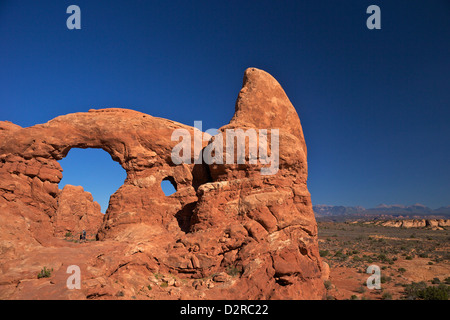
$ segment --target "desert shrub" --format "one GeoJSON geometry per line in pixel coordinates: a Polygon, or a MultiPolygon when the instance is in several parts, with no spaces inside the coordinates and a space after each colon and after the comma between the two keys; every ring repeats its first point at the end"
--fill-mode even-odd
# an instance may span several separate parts
{"type": "Polygon", "coordinates": [[[343,261],[347,260],[349,256],[347,255],[341,255],[343,256],[339,259],[342,261],[343,261]]]}
{"type": "Polygon", "coordinates": [[[380,260],[383,261],[387,259],[386,255],[384,254],[380,254],[376,257],[380,260]]]}
{"type": "Polygon", "coordinates": [[[371,257],[367,255],[363,255],[362,260],[363,260],[369,263],[373,263],[374,259],[371,257]]]}
{"type": "Polygon", "coordinates": [[[367,289],[363,286],[360,286],[357,290],[358,293],[362,293],[366,292],[367,289]]]}
{"type": "Polygon", "coordinates": [[[450,284],[450,277],[446,277],[448,278],[444,279],[445,284],[450,284]]]}
{"type": "Polygon", "coordinates": [[[242,270],[242,268],[241,267],[231,266],[227,268],[227,274],[233,277],[241,274],[242,270]]]}
{"type": "Polygon", "coordinates": [[[47,269],[44,265],[44,267],[40,272],[37,277],[39,278],[37,279],[43,278],[47,278],[51,276],[51,272],[53,272],[53,268],[51,269],[47,269]]]}
{"type": "Polygon", "coordinates": [[[324,280],[324,285],[327,290],[329,290],[331,288],[332,284],[330,280],[326,280],[325,282],[324,280]]]}
{"type": "Polygon", "coordinates": [[[330,254],[328,250],[319,250],[319,253],[321,257],[325,257],[329,255],[330,254]]]}
{"type": "Polygon", "coordinates": [[[432,279],[431,282],[433,284],[440,284],[441,282],[439,278],[436,277],[432,279]]]}
{"type": "Polygon", "coordinates": [[[392,279],[390,276],[386,277],[387,276],[381,276],[380,280],[382,284],[383,283],[390,282],[392,279]]]}
{"type": "Polygon", "coordinates": [[[390,263],[390,265],[392,261],[384,254],[379,254],[377,257],[378,260],[385,263],[390,263]]]}
{"type": "Polygon", "coordinates": [[[351,300],[358,300],[358,297],[356,295],[352,295],[351,298],[351,300]]]}
{"type": "Polygon", "coordinates": [[[423,291],[426,287],[427,287],[425,282],[422,281],[422,282],[415,283],[417,282],[412,282],[411,284],[407,285],[405,285],[404,293],[407,299],[413,300],[419,298],[419,292],[423,291]]]}
{"type": "Polygon", "coordinates": [[[444,284],[439,284],[439,286],[433,286],[427,287],[424,291],[420,293],[420,297],[425,300],[447,300],[449,299],[450,287],[444,284]]]}
{"type": "Polygon", "coordinates": [[[400,268],[398,268],[398,272],[402,273],[406,272],[406,269],[402,267],[400,268]]]}
{"type": "Polygon", "coordinates": [[[414,258],[411,256],[406,256],[405,259],[407,260],[411,260],[414,258]]]}
{"type": "Polygon", "coordinates": [[[392,300],[392,294],[388,292],[384,292],[382,295],[382,300],[392,300]]]}
{"type": "Polygon", "coordinates": [[[343,257],[344,253],[343,255],[342,250],[338,250],[334,255],[334,257],[343,257]]]}
{"type": "Polygon", "coordinates": [[[72,233],[69,231],[70,232],[66,232],[65,237],[67,238],[72,237],[72,233]]]}
{"type": "Polygon", "coordinates": [[[155,280],[156,278],[157,280],[161,278],[162,276],[162,275],[158,273],[154,273],[155,280]]]}
{"type": "Polygon", "coordinates": [[[418,299],[429,300],[448,300],[450,291],[450,287],[444,284],[439,284],[439,286],[427,286],[425,282],[421,282],[417,283],[414,282],[409,285],[406,285],[405,290],[406,299],[410,299],[414,300],[418,299]]]}

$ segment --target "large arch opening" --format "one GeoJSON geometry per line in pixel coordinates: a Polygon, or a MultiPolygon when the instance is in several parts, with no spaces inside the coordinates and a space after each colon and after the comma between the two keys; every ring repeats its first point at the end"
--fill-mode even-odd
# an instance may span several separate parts
{"type": "Polygon", "coordinates": [[[66,185],[82,186],[84,190],[91,193],[95,201],[99,203],[101,207],[101,212],[105,213],[109,204],[110,196],[123,184],[126,177],[126,172],[118,162],[114,161],[108,153],[101,149],[90,148],[86,149],[72,148],[66,156],[66,157],[59,161],[60,164],[63,169],[63,177],[59,184],[60,190],[66,185]]]}

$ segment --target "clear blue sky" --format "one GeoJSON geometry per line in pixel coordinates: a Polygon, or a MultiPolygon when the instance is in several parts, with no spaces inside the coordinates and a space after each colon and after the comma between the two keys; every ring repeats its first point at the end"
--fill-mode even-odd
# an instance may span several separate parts
{"type": "MultiPolygon", "coordinates": [[[[125,107],[190,125],[196,120],[203,120],[203,128],[217,128],[229,122],[234,112],[234,103],[242,84],[243,71],[248,67],[256,67],[268,71],[281,83],[298,112],[302,122],[308,148],[309,177],[308,184],[314,204],[357,205],[372,207],[380,203],[422,203],[433,208],[450,204],[450,80],[450,2],[446,0],[407,0],[385,1],[376,0],[238,1],[172,1],[20,0],[0,0],[0,120],[8,120],[25,127],[44,122],[59,115],[105,107],[125,107]],[[81,30],[68,30],[66,8],[74,3],[81,8],[81,30]],[[366,8],[374,3],[381,8],[381,30],[368,30],[366,8]]],[[[94,153],[94,161],[73,150],[61,163],[64,170],[63,183],[83,185],[105,209],[109,196],[124,182],[124,170],[101,150],[84,151],[94,153]]]]}

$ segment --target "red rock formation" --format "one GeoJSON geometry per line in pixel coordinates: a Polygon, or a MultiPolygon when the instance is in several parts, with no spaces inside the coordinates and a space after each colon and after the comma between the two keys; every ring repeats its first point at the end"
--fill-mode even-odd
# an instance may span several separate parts
{"type": "MultiPolygon", "coordinates": [[[[178,142],[170,140],[173,130],[183,128],[193,134],[196,129],[171,121],[124,109],[105,109],[59,116],[45,124],[24,128],[5,122],[0,122],[0,220],[0,250],[6,253],[0,259],[5,271],[0,281],[5,287],[1,298],[25,297],[28,289],[46,285],[42,280],[29,280],[26,286],[21,284],[43,260],[35,254],[47,248],[48,260],[56,270],[54,282],[62,281],[63,267],[79,261],[85,274],[81,295],[68,295],[67,298],[116,298],[119,283],[123,297],[139,296],[155,298],[186,298],[265,299],[321,299],[324,293],[322,273],[327,273],[318,253],[317,228],[306,183],[307,175],[306,145],[298,115],[279,83],[266,72],[251,67],[245,71],[243,87],[237,99],[235,115],[229,124],[221,128],[221,133],[230,128],[279,129],[279,170],[273,175],[261,175],[262,164],[243,164],[193,164],[193,155],[190,164],[173,165],[170,152],[178,142]],[[70,216],[80,211],[79,206],[89,203],[86,218],[97,216],[95,206],[83,196],[69,196],[82,191],[57,189],[63,173],[58,161],[67,155],[71,148],[102,148],[126,170],[127,177],[124,183],[111,197],[109,206],[97,236],[100,241],[83,244],[74,261],[68,258],[68,252],[76,251],[76,245],[57,238],[66,230],[74,230],[88,224],[76,224],[70,216]],[[167,284],[175,287],[170,291],[144,291],[149,279],[157,284],[162,278],[151,277],[156,273],[166,275],[167,284]],[[177,192],[166,198],[159,184],[167,177],[176,185],[177,192]],[[180,281],[170,280],[169,274],[180,281]]],[[[49,297],[61,294],[63,287],[49,293],[49,297]]],[[[98,221],[95,217],[90,228],[96,229],[98,221]]],[[[204,148],[215,139],[200,143],[204,148]]]]}
{"type": "Polygon", "coordinates": [[[91,194],[84,191],[83,187],[77,186],[66,185],[60,193],[57,199],[58,203],[56,213],[52,220],[55,230],[54,232],[55,236],[65,236],[68,232],[74,235],[81,233],[84,229],[88,236],[94,235],[95,237],[103,221],[103,216],[100,205],[96,202],[94,202],[91,194]]]}
{"type": "Polygon", "coordinates": [[[375,222],[375,224],[389,227],[406,228],[430,228],[436,230],[441,230],[445,228],[450,226],[450,219],[401,219],[399,220],[393,220],[381,221],[375,222]]]}
{"type": "Polygon", "coordinates": [[[221,267],[229,268],[236,265],[242,268],[240,298],[280,298],[284,297],[301,298],[318,298],[322,293],[323,284],[320,278],[322,266],[318,252],[317,237],[317,229],[309,193],[306,186],[307,174],[306,147],[299,119],[295,110],[280,85],[272,76],[261,70],[250,68],[245,73],[243,86],[236,103],[236,112],[229,125],[222,127],[220,131],[233,128],[279,129],[280,153],[279,171],[274,175],[263,176],[260,171],[261,165],[242,165],[230,164],[210,166],[211,175],[216,182],[203,184],[198,190],[199,200],[193,215],[192,238],[199,232],[222,236],[222,248],[218,250],[215,242],[204,243],[203,250],[212,257],[223,254],[224,258],[220,263],[221,267]],[[225,260],[225,254],[231,258],[225,260]]]}

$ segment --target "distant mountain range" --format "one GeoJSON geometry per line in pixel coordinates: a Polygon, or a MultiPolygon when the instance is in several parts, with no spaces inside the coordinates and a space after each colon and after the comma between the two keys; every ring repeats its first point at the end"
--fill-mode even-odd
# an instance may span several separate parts
{"type": "Polygon", "coordinates": [[[367,209],[360,206],[351,207],[343,206],[321,205],[314,205],[313,209],[317,217],[347,216],[369,216],[402,215],[406,216],[419,215],[450,215],[450,206],[442,207],[436,209],[432,209],[420,203],[408,206],[395,204],[391,205],[381,204],[374,208],[367,209]]]}

